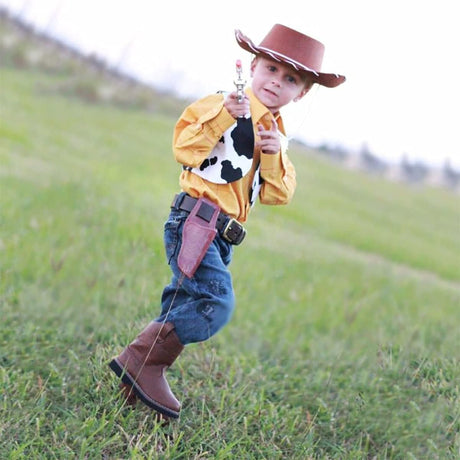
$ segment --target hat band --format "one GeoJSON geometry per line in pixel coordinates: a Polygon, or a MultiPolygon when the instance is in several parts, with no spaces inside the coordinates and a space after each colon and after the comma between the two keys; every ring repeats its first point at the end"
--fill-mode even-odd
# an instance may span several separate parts
{"type": "Polygon", "coordinates": [[[299,62],[292,59],[287,56],[264,47],[259,46],[258,50],[261,51],[261,49],[264,53],[268,54],[274,58],[275,60],[280,61],[279,57],[280,58],[285,61],[291,64],[298,70],[306,70],[311,72],[315,74],[315,76],[319,76],[318,72],[304,65],[299,62]]]}

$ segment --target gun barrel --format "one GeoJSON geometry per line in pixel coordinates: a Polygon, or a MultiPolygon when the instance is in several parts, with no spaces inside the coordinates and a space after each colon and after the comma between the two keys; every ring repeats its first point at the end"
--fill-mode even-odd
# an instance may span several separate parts
{"type": "Polygon", "coordinates": [[[241,60],[237,58],[236,62],[236,66],[237,78],[234,82],[237,92],[237,99],[240,104],[244,99],[244,87],[246,83],[246,82],[242,77],[242,67],[241,60]]]}

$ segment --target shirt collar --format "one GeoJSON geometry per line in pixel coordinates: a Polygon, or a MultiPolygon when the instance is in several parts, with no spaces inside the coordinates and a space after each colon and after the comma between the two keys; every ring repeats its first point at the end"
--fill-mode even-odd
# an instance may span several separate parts
{"type": "Polygon", "coordinates": [[[272,119],[274,118],[278,125],[279,130],[284,134],[285,132],[283,120],[280,112],[274,115],[270,111],[266,106],[262,104],[254,94],[251,88],[247,88],[245,91],[250,100],[251,108],[251,114],[255,123],[263,118],[268,118],[272,119]]]}

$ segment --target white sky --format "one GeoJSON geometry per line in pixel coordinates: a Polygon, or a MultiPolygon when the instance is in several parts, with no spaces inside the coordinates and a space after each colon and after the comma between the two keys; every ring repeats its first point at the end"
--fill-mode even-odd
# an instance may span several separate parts
{"type": "Polygon", "coordinates": [[[346,74],[347,80],[343,85],[333,89],[317,87],[300,102],[284,109],[288,133],[312,143],[326,142],[358,150],[365,142],[373,153],[390,161],[399,161],[404,153],[410,160],[440,166],[447,157],[456,168],[460,168],[460,147],[457,136],[459,130],[460,78],[458,2],[454,0],[315,0],[265,0],[261,2],[235,0],[227,2],[175,0],[0,0],[0,5],[5,6],[39,28],[68,41],[87,52],[94,52],[149,83],[161,85],[186,96],[200,97],[221,89],[233,89],[235,60],[240,58],[247,73],[251,56],[237,45],[234,36],[234,29],[238,28],[258,44],[274,23],[281,23],[322,41],[326,47],[322,71],[346,74]]]}

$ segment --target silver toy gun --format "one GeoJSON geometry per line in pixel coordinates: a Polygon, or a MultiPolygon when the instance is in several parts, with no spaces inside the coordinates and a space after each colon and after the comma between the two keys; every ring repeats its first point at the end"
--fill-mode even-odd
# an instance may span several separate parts
{"type": "Polygon", "coordinates": [[[237,99],[238,103],[241,103],[244,99],[244,89],[246,82],[247,81],[242,78],[242,67],[241,60],[238,59],[236,62],[236,69],[237,77],[234,81],[234,83],[236,87],[237,95],[237,99]]]}

